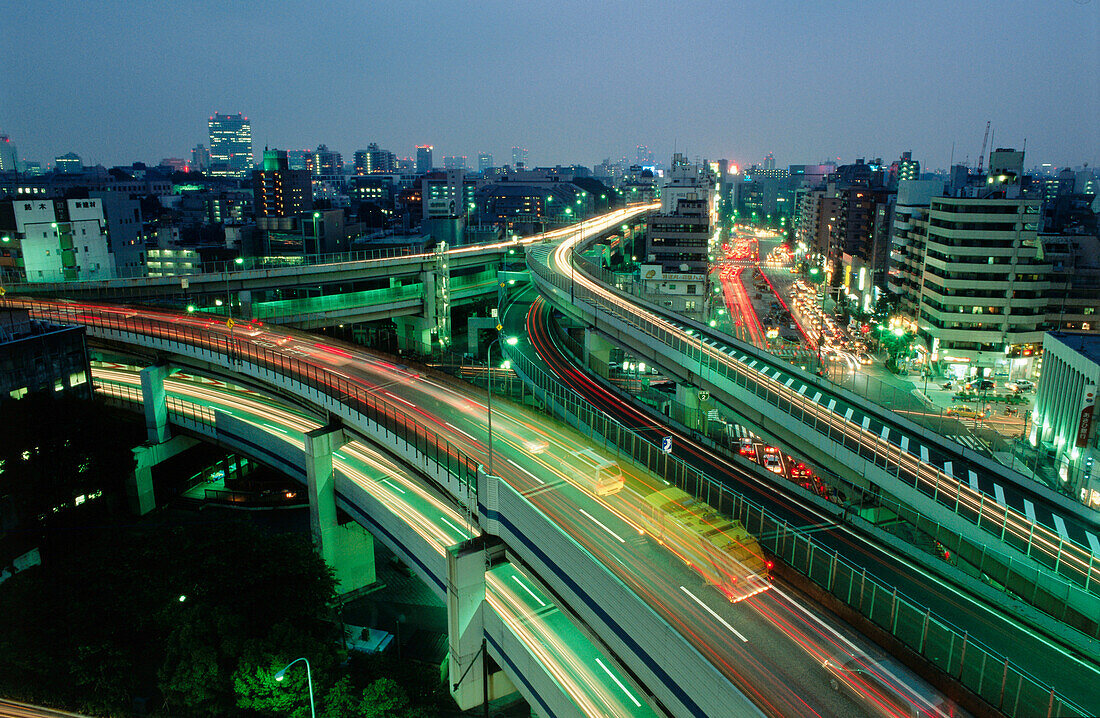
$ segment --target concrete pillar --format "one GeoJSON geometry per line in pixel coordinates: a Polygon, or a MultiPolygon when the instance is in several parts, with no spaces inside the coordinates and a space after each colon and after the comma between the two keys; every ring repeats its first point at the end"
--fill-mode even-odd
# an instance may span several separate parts
{"type": "Polygon", "coordinates": [[[499,322],[499,317],[469,317],[467,323],[467,332],[468,336],[467,353],[471,356],[479,356],[479,338],[480,330],[485,329],[494,331],[499,322]]]}
{"type": "Polygon", "coordinates": [[[700,390],[691,384],[676,383],[674,408],[672,414],[672,418],[691,428],[695,429],[705,434],[707,427],[704,403],[700,401],[700,390]]]}
{"type": "Polygon", "coordinates": [[[374,583],[376,579],[373,536],[355,522],[339,525],[337,515],[333,453],[350,439],[340,427],[326,426],[305,433],[305,458],[310,510],[310,526],[314,546],[328,565],[333,568],[338,582],[337,593],[344,594],[374,583]]]}
{"type": "Polygon", "coordinates": [[[252,294],[251,290],[243,290],[243,289],[238,292],[239,310],[239,317],[246,319],[251,319],[253,315],[252,312],[252,294]]]}
{"type": "Polygon", "coordinates": [[[609,369],[608,365],[611,350],[613,345],[605,337],[595,330],[586,327],[584,337],[585,364],[593,371],[604,378],[609,378],[609,369]]]}
{"type": "Polygon", "coordinates": [[[140,378],[148,441],[155,444],[165,442],[169,437],[166,397],[164,382],[169,373],[168,365],[153,365],[140,370],[140,378]]]}
{"type": "Polygon", "coordinates": [[[422,317],[412,316],[404,316],[402,317],[393,317],[397,332],[398,346],[400,350],[420,354],[428,353],[431,348],[431,332],[432,326],[428,320],[422,317]]]}
{"type": "Polygon", "coordinates": [[[176,455],[198,443],[197,440],[184,436],[177,436],[163,442],[132,448],[135,461],[135,468],[126,481],[126,492],[129,507],[132,513],[139,516],[147,514],[155,508],[155,492],[152,477],[152,468],[161,462],[176,455]]]}
{"type": "Polygon", "coordinates": [[[449,639],[448,672],[451,693],[461,710],[468,710],[483,704],[486,690],[483,610],[485,595],[485,564],[484,541],[480,538],[448,548],[448,575],[447,614],[449,639]]]}

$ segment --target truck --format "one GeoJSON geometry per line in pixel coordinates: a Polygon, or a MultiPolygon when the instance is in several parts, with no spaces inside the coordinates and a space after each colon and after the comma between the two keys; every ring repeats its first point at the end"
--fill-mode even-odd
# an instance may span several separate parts
{"type": "Polygon", "coordinates": [[[570,463],[575,471],[574,479],[586,489],[597,495],[611,495],[619,492],[624,487],[624,478],[620,467],[615,461],[599,455],[591,449],[584,449],[572,453],[570,463]]]}
{"type": "Polygon", "coordinates": [[[707,504],[676,487],[669,487],[644,495],[640,505],[643,529],[657,541],[668,548],[734,603],[767,590],[771,587],[769,576],[771,564],[764,556],[756,540],[740,522],[724,516],[707,504]]]}

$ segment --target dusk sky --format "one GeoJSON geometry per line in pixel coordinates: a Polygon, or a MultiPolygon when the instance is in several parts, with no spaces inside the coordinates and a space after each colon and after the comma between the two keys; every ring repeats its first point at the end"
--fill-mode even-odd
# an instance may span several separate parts
{"type": "Polygon", "coordinates": [[[995,146],[1027,147],[1027,164],[1100,165],[1100,0],[1044,0],[1040,2],[641,2],[322,2],[305,8],[281,2],[57,3],[36,1],[5,4],[0,48],[0,131],[10,134],[22,158],[44,163],[69,150],[105,166],[189,156],[190,147],[207,141],[206,119],[215,112],[244,112],[252,121],[255,148],[311,148],[323,142],[346,158],[372,141],[402,157],[414,155],[414,144],[433,143],[438,164],[442,155],[492,152],[498,165],[510,162],[511,145],[527,146],[532,163],[592,163],[634,155],[635,144],[648,144],[665,163],[675,148],[693,157],[752,163],[773,151],[779,165],[880,156],[889,161],[910,148],[925,168],[947,167],[955,142],[954,159],[976,161],[987,119],[992,120],[995,146]]]}

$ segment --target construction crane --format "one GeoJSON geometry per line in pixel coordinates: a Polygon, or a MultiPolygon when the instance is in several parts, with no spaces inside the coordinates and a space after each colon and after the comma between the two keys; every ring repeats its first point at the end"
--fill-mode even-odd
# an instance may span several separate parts
{"type": "Polygon", "coordinates": [[[983,169],[985,152],[986,147],[989,136],[991,124],[991,121],[987,121],[987,124],[983,138],[977,167],[977,173],[981,174],[983,169]]]}

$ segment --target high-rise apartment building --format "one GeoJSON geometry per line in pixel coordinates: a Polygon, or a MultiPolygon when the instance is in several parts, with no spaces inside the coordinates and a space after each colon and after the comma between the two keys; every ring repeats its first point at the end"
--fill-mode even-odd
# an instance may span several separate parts
{"type": "Polygon", "coordinates": [[[917,316],[920,297],[929,206],[933,197],[943,196],[944,182],[937,180],[899,180],[890,237],[891,245],[890,263],[887,278],[887,288],[897,296],[900,310],[911,317],[917,316]]]}
{"type": "Polygon", "coordinates": [[[251,125],[249,120],[240,113],[229,115],[216,114],[208,119],[210,150],[211,175],[217,177],[228,177],[238,179],[248,178],[253,170],[254,165],[251,125]]]}
{"type": "Polygon", "coordinates": [[[201,172],[207,172],[210,168],[211,158],[209,150],[201,143],[195,146],[191,152],[191,158],[190,167],[192,171],[201,172]]]}
{"type": "Polygon", "coordinates": [[[526,168],[529,162],[529,153],[528,149],[517,146],[513,146],[511,150],[512,165],[513,169],[526,168]]]}
{"type": "Polygon", "coordinates": [[[253,198],[255,217],[293,217],[313,209],[311,171],[302,169],[290,169],[286,151],[264,149],[262,169],[253,172],[253,198]]]}
{"type": "Polygon", "coordinates": [[[329,150],[326,144],[320,144],[313,153],[314,164],[313,169],[314,176],[323,177],[339,177],[343,176],[343,162],[341,153],[329,150]]]}
{"type": "Polygon", "coordinates": [[[492,168],[493,166],[493,155],[490,153],[483,153],[478,154],[478,171],[483,173],[492,168]]]}
{"type": "Polygon", "coordinates": [[[375,143],[370,143],[367,149],[356,151],[354,155],[355,175],[382,174],[390,174],[396,172],[396,159],[393,153],[382,149],[375,143]]]}
{"type": "Polygon", "coordinates": [[[431,172],[433,168],[433,161],[432,156],[433,146],[429,145],[418,145],[416,148],[416,174],[422,174],[431,172]]]}

